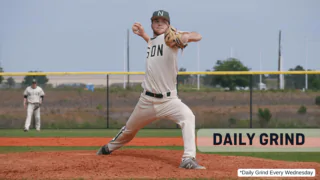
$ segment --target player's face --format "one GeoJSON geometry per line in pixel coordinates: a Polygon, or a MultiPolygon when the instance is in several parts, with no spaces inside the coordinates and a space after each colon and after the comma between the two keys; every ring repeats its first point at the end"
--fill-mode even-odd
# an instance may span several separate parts
{"type": "Polygon", "coordinates": [[[163,18],[157,18],[153,20],[152,21],[152,28],[155,34],[158,35],[165,33],[165,32],[169,26],[169,24],[167,20],[163,18]]]}
{"type": "Polygon", "coordinates": [[[37,84],[36,83],[32,83],[32,88],[36,88],[37,86],[37,84]]]}

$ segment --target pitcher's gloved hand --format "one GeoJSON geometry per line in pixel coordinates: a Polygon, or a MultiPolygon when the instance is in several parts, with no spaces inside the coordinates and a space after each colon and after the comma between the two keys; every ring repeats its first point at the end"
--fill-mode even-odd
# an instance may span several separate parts
{"type": "Polygon", "coordinates": [[[184,49],[187,45],[187,43],[183,43],[182,39],[182,35],[185,33],[177,31],[177,29],[172,26],[169,26],[168,30],[165,33],[165,41],[167,45],[168,46],[172,48],[176,47],[182,49],[184,49]]]}

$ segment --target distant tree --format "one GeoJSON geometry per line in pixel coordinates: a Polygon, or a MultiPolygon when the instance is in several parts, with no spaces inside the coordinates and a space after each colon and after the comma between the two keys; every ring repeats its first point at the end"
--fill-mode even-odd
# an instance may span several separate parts
{"type": "MultiPolygon", "coordinates": [[[[185,81],[189,79],[190,77],[190,75],[178,75],[178,81],[177,79],[179,85],[180,84],[185,84],[185,81]]],[[[185,72],[188,70],[185,68],[181,67],[179,70],[179,72],[185,72]]]]}
{"type": "Polygon", "coordinates": [[[16,82],[15,81],[12,77],[8,77],[10,78],[7,78],[7,86],[8,84],[10,88],[11,87],[15,86],[16,82]]]}
{"type": "MultiPolygon", "coordinates": [[[[305,74],[287,74],[289,75],[285,75],[286,87],[286,88],[290,88],[299,89],[305,88],[306,82],[305,83],[306,78],[305,74]]],[[[319,90],[320,88],[320,75],[316,74],[308,74],[308,88],[310,89],[319,90]]],[[[289,71],[305,71],[305,70],[302,66],[298,65],[294,68],[290,68],[289,71]]],[[[307,71],[311,71],[310,69],[307,71]]]]}
{"type": "MultiPolygon", "coordinates": [[[[320,74],[308,74],[308,88],[311,89],[316,90],[320,90],[320,74]]],[[[308,71],[310,71],[309,69],[308,71]]]]}
{"type": "MultiPolygon", "coordinates": [[[[238,86],[241,87],[245,87],[249,85],[249,80],[248,76],[244,75],[214,75],[212,82],[212,85],[219,85],[223,87],[227,87],[231,90],[236,90],[234,89],[238,86]]],[[[249,68],[243,65],[241,61],[235,58],[229,58],[223,61],[219,60],[215,63],[217,64],[213,67],[214,71],[249,71],[249,68]]]]}
{"type": "MultiPolygon", "coordinates": [[[[0,76],[0,85],[4,79],[3,76],[0,76]]],[[[4,72],[2,67],[0,67],[0,72],[4,72]]]]}
{"type": "MultiPolygon", "coordinates": [[[[37,83],[37,84],[42,85],[46,84],[49,80],[46,76],[46,75],[42,76],[25,76],[23,81],[22,84],[26,85],[30,85],[32,84],[32,80],[35,79],[36,79],[37,83]]],[[[37,71],[28,71],[31,72],[39,72],[37,71]]]]}
{"type": "MultiPolygon", "coordinates": [[[[288,88],[301,89],[305,87],[305,75],[303,74],[288,74],[283,77],[285,77],[286,85],[285,84],[286,88],[288,88]]],[[[294,68],[290,68],[289,71],[305,71],[303,67],[299,65],[298,65],[294,68]]]]}

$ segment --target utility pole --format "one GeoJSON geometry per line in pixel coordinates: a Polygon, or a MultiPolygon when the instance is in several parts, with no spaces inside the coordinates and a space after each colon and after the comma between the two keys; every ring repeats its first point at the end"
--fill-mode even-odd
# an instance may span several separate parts
{"type": "MultiPolygon", "coordinates": [[[[127,29],[127,71],[129,72],[130,71],[129,68],[129,29],[127,29]]],[[[129,87],[130,80],[129,79],[129,73],[127,76],[127,86],[129,87]]]]}
{"type": "MultiPolygon", "coordinates": [[[[306,43],[305,41],[306,45],[305,44],[306,48],[306,52],[305,67],[305,71],[307,71],[307,67],[308,57],[308,38],[306,37],[305,39],[306,43]]],[[[308,90],[308,74],[305,74],[305,90],[308,90]]]]}
{"type": "MultiPolygon", "coordinates": [[[[278,59],[278,71],[281,71],[281,29],[279,32],[279,44],[278,59]]],[[[280,89],[280,73],[278,76],[278,89],[280,89]]]]}

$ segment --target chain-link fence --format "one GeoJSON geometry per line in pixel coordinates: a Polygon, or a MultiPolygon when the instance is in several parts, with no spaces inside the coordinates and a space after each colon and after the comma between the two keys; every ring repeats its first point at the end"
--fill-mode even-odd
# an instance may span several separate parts
{"type": "MultiPolygon", "coordinates": [[[[320,89],[317,85],[317,81],[320,80],[319,75],[315,76],[310,80],[307,91],[304,86],[303,74],[292,76],[286,75],[282,85],[278,80],[278,75],[214,75],[200,75],[179,75],[177,80],[178,94],[184,103],[189,106],[195,115],[197,128],[246,128],[251,127],[255,128],[264,127],[274,128],[295,127],[320,127],[320,89]]],[[[125,125],[137,102],[142,91],[141,83],[145,75],[130,75],[128,80],[128,75],[56,75],[52,76],[48,75],[46,84],[38,84],[44,91],[46,95],[41,110],[41,122],[42,128],[119,128],[125,125]]],[[[27,113],[23,106],[23,91],[30,84],[24,84],[25,76],[12,76],[15,82],[14,84],[3,83],[0,90],[0,128],[23,128],[27,113]]],[[[160,119],[146,126],[145,128],[178,128],[176,124],[170,120],[160,119]]],[[[7,76],[6,81],[11,77],[7,76]]]]}

